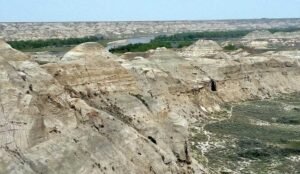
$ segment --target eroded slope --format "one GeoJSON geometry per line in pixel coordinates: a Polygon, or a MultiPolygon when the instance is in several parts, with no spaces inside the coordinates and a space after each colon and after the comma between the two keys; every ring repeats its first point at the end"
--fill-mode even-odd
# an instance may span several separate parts
{"type": "Polygon", "coordinates": [[[0,173],[16,173],[20,172],[31,173],[200,173],[204,172],[200,164],[191,157],[189,141],[189,124],[205,117],[207,113],[220,111],[223,103],[259,98],[271,97],[280,93],[289,93],[299,90],[300,82],[299,56],[294,56],[297,52],[292,51],[288,52],[270,53],[253,56],[239,52],[225,54],[217,44],[211,41],[200,41],[186,50],[178,52],[162,48],[148,52],[146,57],[138,57],[133,59],[123,60],[109,53],[96,43],[87,43],[79,45],[65,55],[61,60],[43,65],[39,65],[23,54],[1,41],[0,50],[0,78],[0,96],[1,102],[0,123],[0,157],[0,173]],[[182,54],[192,49],[194,54],[182,54]]]}

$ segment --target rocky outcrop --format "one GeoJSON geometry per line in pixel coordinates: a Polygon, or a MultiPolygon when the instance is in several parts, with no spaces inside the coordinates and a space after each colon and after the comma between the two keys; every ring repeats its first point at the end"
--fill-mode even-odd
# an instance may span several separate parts
{"type": "Polygon", "coordinates": [[[194,44],[186,48],[184,48],[180,55],[184,57],[201,57],[214,58],[218,59],[219,58],[227,58],[230,56],[225,53],[221,51],[223,50],[217,42],[210,40],[199,40],[194,44]]]}
{"type": "Polygon", "coordinates": [[[8,44],[3,40],[0,37],[0,48],[1,54],[0,56],[7,59],[12,60],[25,60],[29,59],[29,56],[28,56],[21,52],[17,51],[14,49],[8,44]]]}
{"type": "Polygon", "coordinates": [[[257,30],[252,32],[251,32],[245,36],[244,37],[243,39],[249,40],[258,39],[268,39],[273,37],[273,35],[270,31],[266,30],[260,30],[262,31],[257,30]]]}
{"type": "Polygon", "coordinates": [[[243,39],[248,40],[254,40],[271,39],[291,39],[300,38],[300,31],[290,32],[281,32],[271,33],[270,31],[266,30],[262,30],[260,31],[259,30],[251,32],[244,37],[243,38],[243,39]]]}
{"type": "MultiPolygon", "coordinates": [[[[1,148],[0,173],[12,173],[16,172],[35,173],[177,173],[200,171],[198,164],[192,162],[188,147],[188,122],[175,111],[171,111],[165,98],[153,99],[150,94],[145,95],[142,86],[138,85],[134,75],[112,59],[114,56],[110,55],[99,45],[95,43],[86,43],[76,47],[65,55],[62,60],[55,63],[50,63],[40,66],[36,63],[26,59],[22,61],[6,58],[1,58],[1,104],[2,108],[1,117],[1,148]]],[[[14,50],[16,55],[22,54],[14,50]]]]}
{"type": "Polygon", "coordinates": [[[264,50],[274,50],[281,49],[285,50],[286,49],[290,49],[294,50],[298,48],[300,44],[299,37],[300,39],[300,33],[299,31],[291,32],[280,32],[272,33],[268,31],[254,31],[245,36],[239,43],[240,44],[251,49],[264,50]]]}
{"type": "Polygon", "coordinates": [[[206,117],[208,113],[222,110],[221,105],[227,102],[234,102],[257,98],[267,98],[278,94],[299,91],[300,82],[299,53],[294,51],[270,52],[258,55],[240,54],[235,56],[212,58],[207,55],[225,54],[217,44],[211,41],[199,41],[195,45],[178,52],[162,48],[146,52],[147,57],[139,57],[132,59],[120,59],[109,53],[100,45],[96,43],[85,43],[76,47],[64,55],[61,60],[40,65],[21,52],[13,49],[5,43],[1,41],[0,50],[0,158],[0,173],[138,173],[206,173],[200,164],[193,159],[189,147],[189,124],[206,117]]]}
{"type": "Polygon", "coordinates": [[[215,20],[197,21],[143,21],[113,22],[54,22],[32,23],[28,22],[24,23],[0,23],[0,37],[2,36],[7,40],[31,40],[55,38],[69,38],[89,36],[103,36],[109,38],[117,38],[122,39],[127,38],[148,36],[179,33],[186,32],[212,31],[229,30],[234,30],[247,29],[251,30],[256,29],[282,28],[289,27],[296,28],[300,26],[300,19],[258,19],[256,20],[221,20],[213,21],[215,20]]]}
{"type": "Polygon", "coordinates": [[[63,53],[54,53],[46,51],[44,52],[37,52],[31,53],[31,57],[33,60],[41,65],[49,63],[54,63],[58,61],[62,58],[63,55],[60,55],[63,53]]]}

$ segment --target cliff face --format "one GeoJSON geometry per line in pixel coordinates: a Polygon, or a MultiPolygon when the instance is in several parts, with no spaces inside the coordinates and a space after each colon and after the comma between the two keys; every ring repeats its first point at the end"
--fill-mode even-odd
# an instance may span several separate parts
{"type": "Polygon", "coordinates": [[[146,58],[138,57],[131,60],[122,60],[109,53],[96,43],[87,43],[79,45],[69,52],[60,60],[54,63],[39,65],[24,54],[12,48],[4,42],[0,42],[0,102],[1,106],[0,119],[0,173],[78,173],[204,173],[204,169],[191,157],[188,140],[189,134],[189,123],[199,120],[208,113],[222,110],[220,105],[226,102],[235,102],[249,99],[270,97],[280,93],[287,93],[299,91],[300,83],[299,52],[294,51],[270,52],[254,56],[242,52],[224,53],[215,43],[200,41],[197,44],[180,52],[177,52],[162,48],[148,52],[146,58]],[[182,54],[192,48],[195,54],[182,54]],[[214,49],[209,49],[209,45],[214,45],[214,49]]]}

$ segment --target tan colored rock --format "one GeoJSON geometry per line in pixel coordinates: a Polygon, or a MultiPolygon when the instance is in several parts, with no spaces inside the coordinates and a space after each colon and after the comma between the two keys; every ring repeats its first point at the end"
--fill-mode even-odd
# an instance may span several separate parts
{"type": "Polygon", "coordinates": [[[49,63],[55,63],[59,61],[60,61],[61,57],[60,55],[54,54],[46,51],[44,52],[36,52],[31,54],[31,59],[35,61],[39,64],[41,65],[49,63]]]}
{"type": "Polygon", "coordinates": [[[269,46],[269,42],[267,41],[252,41],[248,43],[247,42],[246,46],[251,48],[258,49],[267,49],[269,46]]]}
{"type": "Polygon", "coordinates": [[[252,32],[251,32],[245,36],[244,37],[243,39],[249,40],[258,39],[268,39],[273,37],[273,34],[267,30],[260,30],[262,31],[257,30],[252,32]]]}
{"type": "Polygon", "coordinates": [[[80,174],[97,173],[156,173],[160,174],[169,173],[205,173],[203,167],[194,160],[189,147],[189,124],[202,119],[209,113],[223,110],[220,106],[226,102],[235,102],[257,98],[266,98],[280,94],[299,91],[300,82],[299,53],[295,51],[270,52],[258,55],[241,54],[237,53],[234,59],[226,58],[221,48],[213,42],[200,41],[189,48],[179,52],[161,48],[147,52],[147,56],[133,59],[124,59],[119,63],[118,58],[108,52],[100,45],[96,43],[87,43],[79,45],[66,54],[63,59],[56,62],[40,65],[28,59],[26,55],[11,48],[3,42],[0,51],[0,173],[76,173],[80,174]],[[189,49],[194,52],[193,56],[185,57],[183,53],[187,53],[189,49]],[[207,57],[208,54],[222,56],[218,58],[207,57]]]}
{"type": "MultiPolygon", "coordinates": [[[[144,95],[143,88],[138,85],[134,75],[113,60],[114,56],[109,54],[99,45],[95,43],[86,43],[78,46],[65,55],[64,60],[39,66],[37,63],[26,60],[22,61],[14,61],[1,59],[1,101],[2,111],[0,117],[3,132],[0,137],[2,150],[1,155],[11,154],[12,156],[17,153],[17,157],[0,159],[0,173],[11,173],[23,171],[30,173],[135,173],[178,173],[190,171],[187,167],[191,160],[191,156],[187,154],[188,144],[188,130],[187,121],[176,112],[170,113],[167,102],[164,98],[154,99],[148,95],[144,95]],[[182,165],[177,165],[179,160],[182,165]]],[[[198,165],[194,163],[195,169],[200,170],[198,165]]]]}
{"type": "Polygon", "coordinates": [[[185,47],[181,53],[180,51],[180,55],[184,57],[196,57],[201,58],[199,57],[216,58],[223,58],[223,57],[224,55],[226,59],[229,56],[224,53],[222,55],[219,53],[223,50],[217,42],[210,40],[199,40],[194,44],[186,48],[185,47]],[[223,56],[221,57],[219,56],[223,56]]]}
{"type": "Polygon", "coordinates": [[[24,60],[28,60],[29,58],[30,57],[25,54],[14,49],[8,44],[3,40],[0,37],[0,48],[1,54],[0,56],[8,60],[8,59],[12,61],[24,60]]]}
{"type": "Polygon", "coordinates": [[[300,31],[290,32],[280,32],[272,33],[267,30],[262,30],[260,31],[259,30],[251,32],[244,37],[242,38],[245,40],[257,40],[274,39],[291,39],[300,38],[300,31]]]}

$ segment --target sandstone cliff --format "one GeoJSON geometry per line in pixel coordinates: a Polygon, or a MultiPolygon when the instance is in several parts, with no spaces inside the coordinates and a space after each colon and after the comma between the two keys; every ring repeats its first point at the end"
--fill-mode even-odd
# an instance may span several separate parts
{"type": "Polygon", "coordinates": [[[200,164],[192,158],[189,148],[189,124],[204,117],[211,112],[220,111],[223,103],[259,98],[267,98],[278,94],[299,91],[300,83],[299,52],[294,51],[270,52],[259,55],[254,55],[234,53],[224,53],[219,45],[211,41],[201,41],[186,49],[178,52],[162,48],[147,52],[148,56],[127,60],[122,60],[109,53],[100,45],[96,43],[87,43],[79,45],[70,51],[60,60],[42,65],[38,64],[24,54],[12,48],[1,40],[0,45],[0,147],[0,173],[138,173],[206,173],[200,164]],[[196,54],[183,54],[192,51],[196,54]],[[217,59],[213,55],[219,55],[217,59]]]}

